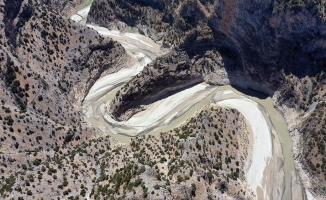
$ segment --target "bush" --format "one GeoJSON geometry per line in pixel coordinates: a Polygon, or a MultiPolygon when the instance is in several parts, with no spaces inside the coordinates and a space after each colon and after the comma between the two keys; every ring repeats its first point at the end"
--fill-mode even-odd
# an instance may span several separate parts
{"type": "Polygon", "coordinates": [[[39,95],[38,97],[38,101],[40,101],[40,103],[43,99],[42,95],[39,95]]]}
{"type": "Polygon", "coordinates": [[[167,161],[168,160],[164,157],[163,156],[160,160],[160,163],[163,163],[167,161]]]}
{"type": "Polygon", "coordinates": [[[28,190],[27,193],[27,195],[31,196],[32,195],[32,191],[30,190],[28,190]]]}
{"type": "Polygon", "coordinates": [[[180,183],[184,181],[183,177],[180,175],[178,175],[177,178],[178,183],[180,183]]]}
{"type": "Polygon", "coordinates": [[[33,161],[33,165],[37,166],[41,164],[41,159],[37,159],[33,161]]]}
{"type": "Polygon", "coordinates": [[[0,194],[3,195],[7,190],[7,192],[11,192],[12,190],[12,188],[15,183],[15,178],[12,174],[11,176],[5,179],[5,183],[7,184],[2,185],[2,187],[0,189],[0,194]]]}
{"type": "Polygon", "coordinates": [[[86,190],[84,189],[82,189],[80,193],[81,196],[85,197],[86,193],[86,190]]]}
{"type": "Polygon", "coordinates": [[[162,186],[156,184],[155,186],[154,184],[154,189],[157,190],[162,186]]]}

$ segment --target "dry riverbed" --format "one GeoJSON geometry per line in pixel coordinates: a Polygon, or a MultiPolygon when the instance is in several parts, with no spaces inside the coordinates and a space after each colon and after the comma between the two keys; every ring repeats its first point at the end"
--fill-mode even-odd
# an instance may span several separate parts
{"type": "MultiPolygon", "coordinates": [[[[278,126],[273,119],[274,111],[261,105],[260,100],[252,99],[235,91],[232,87],[222,88],[209,86],[205,84],[199,84],[161,100],[146,107],[147,109],[135,115],[127,121],[123,122],[118,122],[112,119],[108,113],[109,105],[115,94],[118,89],[141,71],[143,67],[157,57],[164,54],[161,50],[160,46],[150,39],[140,34],[128,33],[123,33],[94,25],[86,25],[97,31],[104,36],[112,38],[121,43],[129,54],[133,58],[130,62],[131,67],[103,77],[96,82],[85,99],[83,106],[83,112],[86,120],[93,126],[100,128],[104,134],[108,134],[115,137],[119,142],[128,142],[131,136],[147,133],[156,135],[159,131],[172,129],[179,125],[187,118],[191,116],[200,108],[205,105],[210,101],[221,106],[230,107],[237,109],[243,114],[252,130],[251,136],[253,145],[250,149],[250,155],[246,167],[246,178],[247,182],[252,189],[256,193],[257,199],[290,199],[294,196],[299,197],[297,194],[293,195],[293,191],[298,194],[302,194],[301,187],[294,191],[291,186],[291,177],[294,170],[291,150],[292,142],[279,134],[288,134],[286,131],[281,133],[276,126],[278,126]]],[[[76,21],[82,23],[87,17],[89,7],[86,7],[71,18],[76,21]]]]}

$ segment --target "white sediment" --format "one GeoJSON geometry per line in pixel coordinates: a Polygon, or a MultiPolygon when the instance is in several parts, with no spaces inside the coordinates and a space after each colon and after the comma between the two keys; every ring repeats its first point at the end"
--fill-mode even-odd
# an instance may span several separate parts
{"type": "Polygon", "coordinates": [[[309,192],[310,191],[306,189],[305,193],[306,191],[307,200],[315,200],[316,198],[309,192]]]}
{"type": "Polygon", "coordinates": [[[162,55],[161,48],[161,46],[149,38],[145,36],[138,33],[125,33],[115,30],[110,30],[106,28],[93,25],[87,24],[87,26],[95,30],[100,34],[104,36],[109,37],[121,43],[121,44],[127,51],[134,52],[142,52],[144,53],[149,57],[153,59],[157,57],[158,55],[162,55]]]}
{"type": "Polygon", "coordinates": [[[267,165],[267,161],[273,156],[272,149],[272,141],[270,129],[266,120],[267,120],[259,108],[257,103],[247,98],[242,96],[236,95],[231,98],[225,99],[220,101],[218,100],[214,100],[214,98],[221,98],[221,96],[232,94],[233,92],[229,90],[225,90],[221,95],[221,93],[213,98],[213,102],[220,106],[232,108],[236,109],[244,116],[248,123],[247,123],[251,128],[253,136],[252,162],[249,169],[246,174],[246,178],[247,182],[255,192],[258,186],[265,192],[265,189],[262,184],[264,177],[264,170],[267,165]]]}
{"type": "Polygon", "coordinates": [[[148,39],[144,36],[139,34],[125,33],[126,36],[130,38],[140,42],[148,46],[149,47],[153,47],[152,45],[147,43],[147,42],[144,41],[145,38],[148,39]]]}
{"type": "Polygon", "coordinates": [[[103,77],[96,81],[97,82],[93,85],[84,101],[89,101],[93,98],[96,97],[101,96],[102,92],[105,91],[111,90],[116,87],[122,83],[129,81],[132,77],[136,75],[143,70],[143,67],[147,65],[147,64],[151,62],[151,59],[147,58],[146,55],[145,55],[141,53],[137,53],[139,54],[135,56],[141,61],[139,62],[138,62],[133,66],[129,68],[121,69],[121,70],[117,72],[103,77]]]}
{"type": "MultiPolygon", "coordinates": [[[[104,106],[109,106],[111,99],[105,99],[105,102],[99,103],[96,106],[100,106],[100,110],[104,118],[108,123],[113,125],[110,130],[115,133],[122,133],[127,135],[134,136],[146,130],[152,130],[165,125],[171,121],[176,116],[185,111],[192,105],[205,98],[208,93],[212,92],[212,88],[207,90],[208,85],[204,84],[199,84],[156,102],[148,106],[146,110],[135,115],[125,122],[119,122],[113,119],[105,110],[104,106]]],[[[140,34],[128,33],[123,33],[105,28],[92,25],[86,25],[95,30],[102,35],[110,37],[120,42],[130,54],[135,56],[138,61],[135,65],[130,68],[123,69],[113,74],[108,75],[98,80],[90,90],[84,102],[84,107],[85,113],[88,117],[93,115],[98,117],[97,108],[94,107],[96,101],[109,92],[123,83],[129,81],[132,77],[136,75],[152,60],[140,51],[143,50],[147,50],[154,54],[160,54],[160,46],[148,38],[140,34]]]]}
{"type": "Polygon", "coordinates": [[[184,108],[194,104],[206,97],[207,93],[209,93],[213,90],[207,90],[208,85],[202,83],[177,93],[166,98],[156,102],[147,107],[145,111],[140,112],[133,116],[127,121],[123,121],[119,122],[113,119],[110,115],[106,113],[104,117],[106,121],[112,124],[123,126],[123,128],[117,128],[114,130],[119,130],[125,133],[129,131],[128,135],[137,135],[142,132],[149,129],[151,130],[167,124],[172,119],[183,111],[185,111],[184,108]]]}
{"type": "Polygon", "coordinates": [[[114,30],[110,30],[106,28],[92,25],[88,24],[87,25],[88,27],[93,29],[97,31],[100,35],[112,37],[112,36],[115,37],[121,37],[121,36],[120,33],[121,35],[120,31],[114,30]]]}
{"type": "Polygon", "coordinates": [[[71,16],[70,19],[74,20],[76,22],[81,22],[82,20],[86,20],[87,17],[90,10],[90,6],[88,6],[83,9],[77,12],[77,14],[71,16]]]}
{"type": "Polygon", "coordinates": [[[223,95],[232,94],[234,92],[230,90],[225,90],[224,92],[223,90],[223,95]]]}
{"type": "MultiPolygon", "coordinates": [[[[210,93],[202,94],[203,98],[197,98],[201,95],[197,95],[197,94],[207,89],[207,85],[203,84],[200,84],[185,90],[154,103],[147,107],[147,109],[133,116],[127,121],[118,122],[111,117],[107,112],[103,113],[103,116],[108,123],[112,125],[111,131],[115,133],[123,133],[127,135],[133,136],[148,129],[163,126],[180,113],[186,106],[192,105],[206,97],[210,93]]],[[[218,105],[237,109],[245,117],[252,129],[254,141],[252,160],[252,163],[246,175],[247,182],[255,192],[257,187],[259,187],[264,191],[262,186],[262,182],[264,175],[264,170],[267,164],[267,160],[272,157],[272,147],[271,134],[265,118],[261,111],[259,109],[257,103],[245,97],[228,99],[217,102],[218,105]]],[[[95,98],[101,91],[116,87],[116,85],[128,80],[142,70],[143,65],[138,64],[128,69],[123,69],[116,73],[107,76],[99,80],[91,89],[86,99],[95,98]]],[[[139,43],[143,44],[146,48],[153,49],[153,46],[146,41],[142,40],[144,36],[128,33],[121,33],[117,31],[111,31],[105,28],[88,25],[90,27],[96,30],[102,35],[112,37],[120,41],[127,50],[131,48],[138,47],[139,43]]],[[[230,90],[225,90],[222,95],[228,95],[234,92],[230,90]]],[[[108,106],[110,102],[109,101],[104,104],[108,106]]]]}

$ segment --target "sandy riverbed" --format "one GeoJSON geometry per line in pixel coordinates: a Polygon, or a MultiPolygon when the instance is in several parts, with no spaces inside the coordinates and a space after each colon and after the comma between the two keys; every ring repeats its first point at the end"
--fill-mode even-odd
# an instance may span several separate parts
{"type": "Polygon", "coordinates": [[[145,111],[140,112],[133,116],[127,121],[122,121],[120,122],[113,120],[107,111],[104,116],[105,120],[114,127],[110,130],[115,133],[118,133],[130,136],[136,136],[140,134],[147,133],[160,127],[165,126],[170,123],[172,119],[186,111],[190,107],[203,99],[208,95],[213,92],[214,88],[210,87],[206,84],[202,83],[189,88],[154,103],[148,106],[145,111]]]}
{"type": "Polygon", "coordinates": [[[259,109],[257,103],[249,99],[244,97],[239,97],[241,98],[228,99],[217,102],[216,104],[225,107],[229,107],[237,109],[246,119],[248,123],[251,127],[254,140],[252,155],[252,163],[246,175],[247,181],[249,185],[253,188],[262,187],[261,183],[263,179],[264,171],[268,160],[273,156],[272,151],[272,143],[270,130],[265,118],[262,113],[259,109]]]}
{"type": "MultiPolygon", "coordinates": [[[[255,199],[281,199],[284,191],[284,172],[282,168],[283,162],[282,160],[283,156],[281,142],[273,126],[266,108],[229,86],[225,86],[220,88],[215,94],[211,100],[211,102],[221,106],[237,109],[246,119],[252,133],[251,137],[252,145],[250,148],[249,154],[251,157],[245,167],[246,175],[246,181],[254,192],[257,198],[255,199]]],[[[291,194],[290,193],[285,199],[291,199],[291,194]]]]}
{"type": "Polygon", "coordinates": [[[77,12],[77,14],[71,16],[70,19],[74,20],[76,22],[80,23],[84,25],[86,24],[87,17],[90,10],[90,7],[92,6],[88,6],[84,8],[77,12]]]}

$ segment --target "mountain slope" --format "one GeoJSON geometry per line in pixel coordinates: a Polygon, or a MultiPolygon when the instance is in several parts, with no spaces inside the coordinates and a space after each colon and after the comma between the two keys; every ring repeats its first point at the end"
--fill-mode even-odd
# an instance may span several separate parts
{"type": "MultiPolygon", "coordinates": [[[[81,26],[53,11],[46,5],[27,0],[23,1],[0,1],[0,8],[0,99],[1,103],[0,112],[0,156],[2,161],[0,166],[3,176],[0,184],[5,187],[6,179],[23,164],[27,165],[28,160],[21,157],[28,152],[43,152],[34,159],[51,159],[53,155],[53,149],[58,148],[67,150],[72,149],[77,145],[96,136],[99,131],[91,127],[84,121],[81,115],[81,103],[90,88],[101,75],[125,67],[125,63],[129,58],[121,45],[114,41],[102,37],[93,30],[81,26]]],[[[1,189],[1,196],[8,193],[1,189]]]]}

